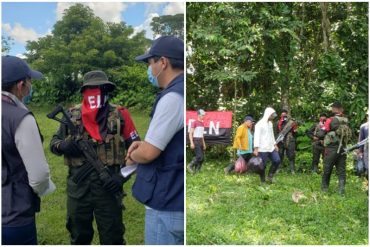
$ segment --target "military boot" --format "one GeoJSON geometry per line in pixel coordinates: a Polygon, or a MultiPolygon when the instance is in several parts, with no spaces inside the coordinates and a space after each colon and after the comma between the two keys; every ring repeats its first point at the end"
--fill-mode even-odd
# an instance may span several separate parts
{"type": "Polygon", "coordinates": [[[341,179],[339,181],[339,194],[342,196],[344,196],[345,192],[345,180],[341,179]]]}

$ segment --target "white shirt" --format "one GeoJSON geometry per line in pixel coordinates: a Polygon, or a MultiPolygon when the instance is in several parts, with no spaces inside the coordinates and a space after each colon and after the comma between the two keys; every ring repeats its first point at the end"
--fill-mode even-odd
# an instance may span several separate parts
{"type": "Polygon", "coordinates": [[[152,119],[145,137],[145,141],[151,144],[159,149],[163,151],[176,133],[184,127],[184,98],[179,94],[174,92],[170,92],[163,96],[159,101],[157,105],[156,110],[152,119]]]}

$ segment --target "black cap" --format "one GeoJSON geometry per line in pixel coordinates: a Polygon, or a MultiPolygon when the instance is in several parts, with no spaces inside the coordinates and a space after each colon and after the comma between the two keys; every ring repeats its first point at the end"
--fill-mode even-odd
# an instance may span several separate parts
{"type": "Polygon", "coordinates": [[[116,87],[116,85],[112,82],[108,81],[108,78],[106,74],[102,71],[96,70],[98,71],[93,71],[87,72],[84,76],[83,81],[83,85],[80,90],[81,92],[88,86],[96,86],[107,85],[107,90],[109,91],[113,91],[116,87]]]}
{"type": "Polygon", "coordinates": [[[339,108],[343,108],[342,104],[338,101],[334,102],[331,106],[332,107],[339,108]]]}
{"type": "Polygon", "coordinates": [[[148,52],[135,58],[135,60],[145,62],[147,62],[149,58],[156,56],[163,57],[171,58],[181,60],[185,59],[184,58],[184,44],[182,40],[174,36],[162,36],[154,41],[151,47],[148,52]]]}
{"type": "Polygon", "coordinates": [[[327,114],[326,113],[322,113],[321,112],[320,117],[327,117],[327,114]]]}
{"type": "Polygon", "coordinates": [[[6,56],[2,56],[2,86],[9,86],[14,83],[15,83],[20,80],[28,77],[34,79],[39,79],[43,78],[43,74],[41,72],[37,71],[31,69],[25,61],[20,58],[13,56],[8,55],[6,56]]]}
{"type": "Polygon", "coordinates": [[[283,108],[281,112],[284,113],[288,113],[288,110],[284,108],[283,108]]]}

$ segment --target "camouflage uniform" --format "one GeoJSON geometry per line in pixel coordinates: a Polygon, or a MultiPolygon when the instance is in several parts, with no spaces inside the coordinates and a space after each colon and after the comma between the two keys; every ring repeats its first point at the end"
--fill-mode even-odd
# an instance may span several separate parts
{"type": "MultiPolygon", "coordinates": [[[[66,226],[70,233],[71,240],[71,244],[90,244],[94,235],[92,224],[94,215],[98,226],[100,244],[126,244],[123,237],[125,229],[122,219],[122,215],[123,205],[118,205],[115,197],[109,193],[102,187],[103,183],[94,169],[86,170],[87,166],[92,166],[84,163],[84,157],[79,157],[75,158],[64,155],[64,162],[69,168],[67,180],[67,222],[66,226]],[[86,177],[82,178],[81,175],[87,172],[86,177]]],[[[104,163],[111,174],[118,174],[123,163],[124,159],[125,142],[120,134],[125,122],[116,106],[110,105],[109,115],[107,124],[108,130],[105,142],[99,143],[92,139],[82,126],[81,115],[81,111],[79,106],[70,109],[69,113],[72,121],[78,128],[83,140],[84,138],[92,141],[100,160],[104,163]]],[[[50,144],[52,152],[60,155],[56,146],[63,140],[72,138],[69,134],[68,128],[62,124],[57,132],[53,137],[50,144]]]]}
{"type": "Polygon", "coordinates": [[[348,126],[348,118],[338,115],[335,116],[331,118],[328,125],[325,125],[329,127],[324,130],[320,130],[318,135],[321,140],[324,136],[324,145],[325,149],[324,160],[324,170],[322,180],[322,189],[325,193],[327,191],[329,186],[331,174],[334,166],[336,166],[336,169],[339,181],[339,193],[344,195],[344,191],[346,179],[346,154],[342,154],[344,150],[351,135],[351,132],[348,126]],[[341,132],[342,129],[347,129],[346,133],[341,132]]]}
{"type": "Polygon", "coordinates": [[[317,137],[318,133],[321,128],[320,127],[320,123],[314,125],[306,132],[307,136],[311,138],[312,142],[312,154],[313,152],[312,161],[312,167],[311,165],[312,172],[318,172],[318,165],[320,161],[320,157],[321,155],[323,160],[324,158],[324,151],[323,140],[314,140],[314,137],[317,137]]]}
{"type": "MultiPolygon", "coordinates": [[[[295,128],[297,127],[293,127],[297,124],[293,121],[292,128],[286,135],[285,134],[284,140],[279,143],[278,142],[279,154],[281,161],[282,162],[283,162],[285,153],[287,156],[289,161],[290,167],[291,172],[294,173],[295,169],[295,165],[296,145],[296,135],[295,128]]],[[[287,120],[283,122],[280,128],[278,126],[278,132],[282,131],[285,126],[288,122],[288,121],[293,119],[288,118],[287,120]]]]}

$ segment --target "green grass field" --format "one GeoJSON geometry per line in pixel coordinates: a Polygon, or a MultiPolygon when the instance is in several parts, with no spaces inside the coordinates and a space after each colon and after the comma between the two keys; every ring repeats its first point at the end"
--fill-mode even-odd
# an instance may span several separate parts
{"type": "MultiPolygon", "coordinates": [[[[65,226],[66,216],[66,188],[67,168],[63,162],[63,158],[52,154],[49,149],[49,144],[53,134],[55,133],[59,125],[56,121],[48,119],[45,115],[52,110],[52,107],[39,107],[34,106],[30,107],[36,118],[44,138],[44,148],[47,160],[50,167],[52,179],[57,188],[55,192],[42,198],[41,207],[41,212],[37,214],[36,223],[37,221],[38,240],[39,244],[56,245],[70,244],[69,238],[69,234],[65,226]]],[[[124,200],[125,209],[123,219],[126,229],[125,238],[128,244],[132,244],[139,245],[144,243],[144,214],[145,210],[143,205],[136,201],[131,194],[131,187],[135,177],[134,177],[123,186],[127,194],[124,200]]],[[[148,126],[149,118],[147,113],[138,112],[131,112],[132,117],[140,135],[143,139],[148,126]]],[[[92,244],[99,244],[98,234],[96,230],[95,221],[94,226],[95,230],[94,239],[92,244]]]]}
{"type": "Polygon", "coordinates": [[[262,244],[267,245],[271,244],[308,245],[318,245],[325,244],[346,245],[353,244],[368,245],[368,197],[362,188],[363,180],[351,174],[347,175],[346,196],[341,198],[337,193],[337,175],[332,176],[329,194],[324,194],[320,191],[321,181],[321,176],[302,173],[289,174],[284,171],[278,173],[275,177],[275,184],[260,186],[259,176],[255,174],[239,175],[225,175],[223,169],[227,165],[227,161],[206,160],[200,173],[194,175],[187,173],[186,178],[187,182],[186,189],[187,199],[186,203],[187,213],[187,244],[262,244]],[[292,199],[292,193],[299,190],[306,197],[295,203],[292,199]]]}

